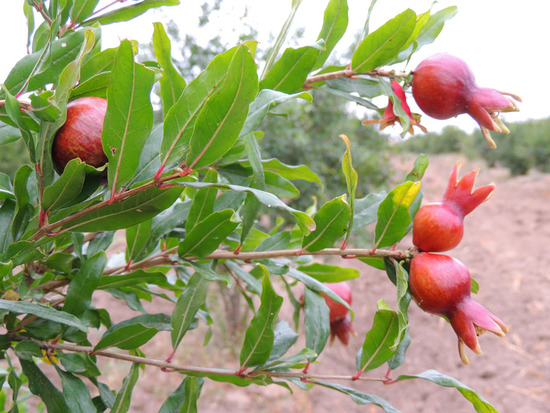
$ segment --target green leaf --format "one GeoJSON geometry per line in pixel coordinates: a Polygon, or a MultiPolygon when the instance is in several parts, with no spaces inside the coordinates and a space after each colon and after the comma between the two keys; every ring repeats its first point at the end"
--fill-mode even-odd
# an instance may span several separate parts
{"type": "Polygon", "coordinates": [[[409,39],[416,25],[416,14],[411,9],[407,9],[402,13],[387,22],[375,31],[368,35],[360,44],[352,56],[351,69],[356,72],[366,72],[376,68],[387,64],[396,57],[403,46],[409,39]]]}
{"type": "Polygon", "coordinates": [[[18,343],[14,346],[14,351],[18,358],[32,361],[34,356],[40,358],[44,356],[42,350],[40,346],[37,342],[29,340],[25,340],[18,343]]]}
{"type": "Polygon", "coordinates": [[[194,320],[198,310],[205,303],[209,281],[197,272],[191,276],[183,293],[179,296],[174,310],[172,316],[172,327],[171,336],[173,349],[175,350],[181,341],[194,320]]]}
{"type": "Polygon", "coordinates": [[[80,316],[89,308],[93,294],[97,287],[101,276],[107,263],[107,257],[105,252],[101,251],[96,254],[85,261],[80,269],[72,279],[68,289],[63,310],[76,316],[80,316]]]}
{"type": "Polygon", "coordinates": [[[160,285],[166,283],[166,275],[161,272],[151,272],[143,270],[138,270],[122,275],[110,275],[101,277],[97,289],[105,289],[120,288],[141,283],[160,285]]]}
{"type": "Polygon", "coordinates": [[[406,233],[409,225],[412,221],[410,214],[409,209],[420,189],[420,183],[415,183],[407,181],[392,190],[380,205],[377,212],[378,220],[375,230],[375,236],[374,240],[375,248],[380,248],[393,245],[401,240],[406,233]]]}
{"type": "Polygon", "coordinates": [[[323,50],[319,55],[312,70],[318,69],[325,63],[335,46],[345,33],[348,25],[348,7],[347,0],[331,0],[325,9],[323,23],[318,39],[319,40],[324,40],[324,46],[323,50]]]}
{"type": "Polygon", "coordinates": [[[264,267],[264,274],[262,284],[261,304],[246,331],[244,341],[240,355],[240,363],[241,369],[253,366],[264,364],[269,358],[273,347],[275,336],[274,329],[283,300],[283,298],[276,294],[271,282],[269,274],[264,267]]]}
{"type": "Polygon", "coordinates": [[[77,23],[82,21],[94,12],[95,7],[96,7],[99,0],[74,0],[70,13],[71,22],[77,23]]]}
{"type": "Polygon", "coordinates": [[[393,356],[396,350],[394,345],[398,335],[398,318],[397,313],[388,309],[379,309],[375,313],[373,324],[371,328],[366,334],[365,340],[361,349],[357,356],[357,369],[362,372],[366,370],[368,371],[380,366],[393,356]]]}
{"type": "Polygon", "coordinates": [[[44,189],[44,192],[42,200],[42,207],[44,211],[51,211],[62,208],[67,205],[77,197],[81,193],[86,177],[86,164],[79,159],[73,159],[66,165],[60,178],[55,183],[44,189]]]}
{"type": "Polygon", "coordinates": [[[128,375],[124,378],[122,387],[117,394],[116,397],[115,403],[110,412],[113,413],[125,413],[129,411],[132,398],[132,393],[136,383],[139,377],[139,364],[133,363],[131,367],[128,375]]]}
{"type": "MultiPolygon", "coordinates": [[[[174,187],[167,189],[161,189],[153,187],[130,197],[120,202],[105,206],[67,224],[64,228],[68,228],[72,231],[87,232],[108,231],[125,228],[134,225],[152,218],[173,204],[180,195],[182,188],[174,187]]],[[[55,222],[57,216],[53,216],[50,222],[55,222]]]]}
{"type": "Polygon", "coordinates": [[[264,171],[273,173],[290,180],[304,180],[308,182],[313,182],[318,184],[322,188],[322,183],[318,175],[313,172],[308,166],[302,165],[287,165],[274,158],[262,160],[264,171]]]}
{"type": "Polygon", "coordinates": [[[180,4],[180,0],[143,0],[139,2],[134,2],[134,5],[119,8],[107,13],[101,14],[99,16],[88,19],[81,23],[81,25],[89,26],[98,23],[105,25],[130,20],[144,13],[150,9],[165,6],[171,6],[180,4]]]}
{"type": "Polygon", "coordinates": [[[253,131],[261,124],[265,117],[272,108],[293,99],[302,99],[311,103],[313,99],[310,93],[305,92],[301,92],[294,94],[288,94],[278,91],[267,89],[262,89],[250,105],[249,111],[241,132],[241,137],[253,131]]]}
{"type": "Polygon", "coordinates": [[[260,83],[260,89],[268,89],[290,94],[302,90],[307,77],[320,54],[320,50],[316,47],[305,46],[297,49],[287,48],[280,59],[276,61],[272,68],[260,83]]]}
{"type": "Polygon", "coordinates": [[[153,43],[155,55],[162,68],[162,76],[160,80],[160,92],[163,104],[163,112],[165,117],[170,108],[175,104],[182,94],[186,85],[185,81],[172,63],[170,39],[167,36],[162,23],[154,23],[153,43]]]}
{"type": "Polygon", "coordinates": [[[360,276],[360,271],[353,268],[346,268],[336,265],[332,265],[320,263],[314,263],[307,265],[302,265],[297,267],[298,270],[314,278],[318,281],[324,283],[328,282],[329,283],[339,282],[356,278],[360,276]]]}
{"type": "Polygon", "coordinates": [[[318,251],[325,248],[329,248],[333,247],[336,241],[346,234],[350,220],[351,214],[349,205],[342,196],[334,199],[324,204],[319,210],[314,217],[315,221],[316,229],[302,240],[302,248],[307,251],[318,251]]]}
{"type": "Polygon", "coordinates": [[[361,405],[369,404],[373,404],[380,407],[387,413],[402,413],[393,407],[390,403],[378,396],[361,392],[355,389],[336,384],[320,381],[314,382],[318,385],[332,389],[348,395],[349,395],[356,404],[361,405]]]}
{"type": "Polygon", "coordinates": [[[282,320],[277,323],[274,330],[274,341],[270,356],[266,363],[271,366],[271,364],[282,357],[296,342],[299,336],[290,326],[286,321],[282,320]]]}
{"type": "MultiPolygon", "coordinates": [[[[218,190],[214,187],[207,187],[197,190],[196,192],[187,217],[186,226],[186,231],[188,232],[201,221],[206,218],[214,212],[214,206],[217,196],[218,190]]],[[[214,169],[209,169],[204,178],[203,182],[217,183],[218,179],[218,172],[214,169]]]]}
{"type": "Polygon", "coordinates": [[[20,108],[19,102],[7,89],[3,84],[1,89],[5,92],[5,108],[9,117],[15,125],[19,128],[20,135],[23,139],[28,150],[31,162],[36,162],[36,148],[32,133],[23,118],[23,113],[20,108]]]}
{"type": "Polygon", "coordinates": [[[153,120],[153,111],[150,99],[151,90],[154,80],[154,72],[142,65],[134,62],[133,48],[131,42],[127,40],[122,40],[117,53],[111,74],[111,83],[107,91],[108,106],[106,111],[102,136],[103,148],[109,160],[108,176],[109,184],[113,194],[117,191],[133,177],[138,167],[141,152],[147,138],[152,130],[153,120]]]}
{"type": "Polygon", "coordinates": [[[237,48],[226,70],[226,75],[222,84],[217,88],[215,93],[206,101],[196,120],[189,144],[189,152],[186,159],[188,168],[197,169],[212,164],[224,155],[233,145],[239,136],[248,113],[249,106],[258,93],[258,83],[255,63],[249,48],[243,45],[237,48]]]}
{"type": "Polygon", "coordinates": [[[406,352],[408,348],[411,343],[411,338],[408,332],[408,328],[404,331],[404,335],[398,346],[397,350],[393,356],[388,362],[388,369],[392,370],[396,369],[404,363],[405,359],[406,352]]]}
{"type": "Polygon", "coordinates": [[[74,315],[35,303],[23,301],[12,301],[0,299],[0,310],[5,310],[19,314],[31,314],[36,316],[36,317],[48,320],[65,325],[69,327],[73,327],[83,332],[87,332],[86,326],[77,318],[74,315]]]}
{"type": "Polygon", "coordinates": [[[91,412],[96,410],[89,391],[87,387],[81,379],[70,373],[64,371],[56,365],[56,369],[61,379],[63,389],[63,393],[68,409],[72,413],[84,413],[91,412]]]}
{"type": "Polygon", "coordinates": [[[324,348],[328,340],[330,333],[330,313],[329,308],[324,297],[316,292],[306,288],[304,296],[305,297],[304,318],[306,341],[306,347],[314,351],[316,355],[314,359],[309,359],[310,362],[314,361],[324,348]]]}
{"type": "Polygon", "coordinates": [[[134,350],[146,343],[160,331],[171,331],[171,321],[170,317],[164,314],[144,314],[124,321],[111,326],[104,334],[94,348],[94,352],[109,347],[115,347],[127,350],[134,350]]]}
{"type": "Polygon", "coordinates": [[[213,213],[197,224],[192,230],[188,232],[178,248],[178,253],[180,257],[193,256],[203,257],[215,251],[222,242],[231,234],[238,224],[237,222],[233,222],[234,211],[230,209],[225,209],[213,213]]]}
{"type": "Polygon", "coordinates": [[[33,361],[29,361],[24,359],[20,359],[20,363],[24,374],[28,378],[30,391],[39,397],[46,406],[48,412],[68,412],[69,410],[62,393],[54,386],[48,378],[36,365],[33,361]]]}
{"type": "Polygon", "coordinates": [[[414,375],[401,375],[394,380],[396,381],[400,381],[419,378],[433,382],[441,386],[456,388],[467,400],[471,402],[476,411],[480,413],[497,413],[497,410],[487,401],[475,391],[459,381],[451,377],[438,372],[435,370],[427,370],[427,371],[414,375]]]}
{"type": "Polygon", "coordinates": [[[301,282],[308,288],[316,292],[324,294],[333,300],[343,305],[350,310],[352,309],[347,302],[340,297],[329,288],[314,278],[296,269],[292,268],[288,268],[287,275],[301,282]]]}
{"type": "Polygon", "coordinates": [[[262,191],[257,189],[238,185],[214,183],[196,182],[186,182],[181,184],[183,185],[194,188],[215,187],[221,189],[228,189],[237,192],[252,193],[258,200],[258,201],[269,208],[276,207],[282,208],[294,215],[301,230],[305,235],[315,228],[315,223],[313,219],[303,212],[290,207],[274,195],[266,191],[262,191]]]}
{"type": "Polygon", "coordinates": [[[161,407],[158,413],[172,413],[176,412],[195,413],[197,412],[197,401],[204,383],[204,379],[190,376],[186,376],[182,382],[168,397],[161,407]]]}
{"type": "Polygon", "coordinates": [[[127,228],[125,232],[127,245],[126,252],[126,259],[127,263],[131,263],[139,253],[139,252],[144,250],[147,243],[151,234],[152,223],[152,219],[143,222],[134,226],[127,228]]]}
{"type": "Polygon", "coordinates": [[[408,327],[408,308],[412,298],[411,294],[409,293],[408,282],[408,276],[407,272],[403,267],[403,262],[398,263],[394,260],[394,264],[396,268],[397,296],[398,334],[393,348],[397,348],[400,343],[404,338],[408,327]]]}
{"type": "Polygon", "coordinates": [[[89,79],[80,82],[71,92],[71,100],[74,100],[78,98],[89,96],[94,96],[98,97],[107,98],[107,91],[109,86],[111,82],[111,72],[103,72],[93,76],[89,79]]]}
{"type": "Polygon", "coordinates": [[[288,231],[284,231],[282,232],[278,232],[262,240],[258,246],[256,247],[255,251],[266,251],[281,250],[286,249],[290,242],[293,235],[288,231]]]}
{"type": "Polygon", "coordinates": [[[16,206],[15,215],[11,227],[11,233],[14,240],[19,240],[26,230],[28,224],[34,213],[35,209],[33,206],[36,193],[31,192],[36,190],[36,181],[32,168],[28,165],[22,165],[16,172],[14,180],[14,193],[16,200],[16,206]]]}
{"type": "Polygon", "coordinates": [[[89,80],[93,77],[100,74],[106,74],[110,76],[110,73],[112,69],[118,49],[113,47],[101,51],[88,58],[83,64],[81,68],[80,75],[81,83],[89,80]]]}
{"type": "Polygon", "coordinates": [[[4,173],[0,173],[0,200],[7,199],[15,199],[15,196],[13,191],[13,187],[10,180],[9,176],[4,173]]]}
{"type": "Polygon", "coordinates": [[[383,191],[378,193],[372,193],[362,198],[356,200],[354,214],[354,218],[352,230],[352,234],[355,234],[360,231],[366,231],[364,227],[377,221],[377,211],[381,203],[387,196],[386,192],[383,191]]]}
{"type": "Polygon", "coordinates": [[[427,155],[421,154],[416,159],[414,163],[413,168],[408,174],[405,179],[405,181],[420,182],[423,177],[426,170],[429,164],[429,159],[427,155]]]}
{"type": "Polygon", "coordinates": [[[358,175],[353,167],[352,162],[351,145],[349,139],[346,135],[340,135],[340,138],[345,141],[346,147],[346,151],[343,157],[342,166],[343,171],[346,181],[348,192],[348,201],[350,209],[350,218],[348,226],[348,230],[346,233],[345,244],[351,234],[350,230],[353,226],[353,223],[355,207],[355,203],[358,175]]]}
{"type": "Polygon", "coordinates": [[[41,50],[26,56],[17,62],[9,74],[4,83],[5,86],[11,94],[17,94],[21,92],[36,90],[42,88],[48,83],[58,84],[59,73],[71,62],[77,57],[85,40],[86,31],[80,30],[74,32],[70,32],[61,38],[53,41],[50,48],[41,50]],[[41,64],[49,57],[49,64],[41,64]]]}

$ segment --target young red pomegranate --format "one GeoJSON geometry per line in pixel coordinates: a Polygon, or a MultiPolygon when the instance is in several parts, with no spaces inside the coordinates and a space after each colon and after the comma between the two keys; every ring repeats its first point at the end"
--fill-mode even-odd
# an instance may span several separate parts
{"type": "MultiPolygon", "coordinates": [[[[405,93],[401,85],[396,81],[392,79],[391,85],[394,92],[401,102],[401,106],[404,112],[409,116],[410,124],[409,133],[414,136],[414,131],[413,126],[418,126],[425,134],[428,130],[418,122],[419,115],[412,113],[409,106],[407,103],[405,93]]],[[[394,108],[392,100],[390,98],[382,118],[378,120],[364,120],[362,125],[380,124],[379,129],[381,130],[400,121],[400,119],[394,112],[394,108]]]]}
{"type": "Polygon", "coordinates": [[[497,147],[489,132],[510,133],[504,124],[498,117],[499,112],[519,111],[519,109],[513,100],[522,101],[519,97],[512,94],[477,86],[473,73],[464,61],[456,57],[444,53],[440,53],[423,60],[413,72],[412,90],[415,101],[423,112],[436,119],[448,119],[464,113],[468,114],[477,121],[481,128],[483,136],[491,147],[497,147]]]}
{"type": "MultiPolygon", "coordinates": [[[[345,345],[347,345],[349,341],[349,334],[355,334],[355,330],[350,320],[349,310],[343,305],[331,299],[325,295],[325,299],[330,311],[330,319],[331,341],[332,342],[336,336],[345,345]]],[[[325,285],[333,291],[346,302],[351,305],[352,301],[352,294],[351,289],[348,283],[344,281],[336,283],[325,283],[325,285]]]]}
{"type": "Polygon", "coordinates": [[[57,132],[53,142],[52,151],[52,157],[56,171],[61,174],[69,161],[75,158],[79,158],[87,164],[96,167],[104,166],[108,161],[108,159],[104,152],[101,139],[104,119],[107,108],[107,100],[99,97],[83,97],[67,103],[67,117],[65,123],[57,132]]]}
{"type": "Polygon", "coordinates": [[[464,344],[478,354],[482,352],[476,337],[486,331],[490,331],[501,337],[509,331],[506,325],[484,307],[471,298],[471,276],[466,266],[458,260],[446,255],[427,253],[421,253],[412,259],[409,274],[409,286],[414,299],[421,309],[429,313],[447,317],[458,337],[459,353],[463,364],[470,364],[464,350],[464,344]]]}
{"type": "Polygon", "coordinates": [[[413,244],[423,251],[436,252],[446,251],[455,247],[460,243],[463,235],[463,221],[465,216],[490,197],[495,187],[494,184],[485,185],[473,191],[473,185],[479,169],[470,172],[458,181],[457,176],[462,162],[457,162],[450,176],[448,186],[441,202],[426,204],[419,209],[413,221],[413,244]]]}

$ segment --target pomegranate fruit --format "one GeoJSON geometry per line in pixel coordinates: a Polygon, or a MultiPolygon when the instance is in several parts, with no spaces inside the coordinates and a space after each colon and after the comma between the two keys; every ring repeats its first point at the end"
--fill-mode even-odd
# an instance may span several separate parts
{"type": "MultiPolygon", "coordinates": [[[[333,300],[323,294],[330,311],[330,328],[331,342],[333,342],[336,336],[344,345],[348,345],[350,333],[355,335],[355,329],[354,329],[350,319],[349,310],[344,305],[333,300]]],[[[352,301],[352,294],[351,289],[348,283],[344,281],[336,283],[326,283],[324,284],[338,295],[338,296],[351,305],[352,301]]]]}
{"type": "Polygon", "coordinates": [[[498,117],[499,112],[519,111],[518,105],[513,100],[522,101],[516,95],[487,88],[479,87],[476,83],[474,75],[466,63],[457,57],[440,52],[422,61],[413,72],[412,90],[415,101],[423,112],[436,119],[448,119],[464,113],[468,114],[480,125],[484,138],[491,147],[497,147],[491,136],[490,131],[510,133],[504,124],[498,117]]]}
{"type": "Polygon", "coordinates": [[[470,363],[464,351],[464,344],[478,354],[482,352],[476,337],[486,331],[491,331],[500,337],[509,331],[504,323],[480,304],[471,298],[471,276],[466,266],[458,260],[450,256],[423,252],[415,256],[411,262],[409,276],[409,285],[413,298],[422,310],[429,313],[447,317],[458,338],[458,343],[460,358],[465,365],[470,363]]]}
{"type": "Polygon", "coordinates": [[[480,169],[473,170],[457,181],[457,176],[462,162],[457,162],[449,178],[449,182],[445,193],[442,202],[426,204],[419,209],[415,216],[413,223],[413,242],[421,251],[438,252],[449,250],[457,246],[463,237],[463,223],[464,217],[489,198],[495,188],[495,184],[488,184],[473,191],[474,181],[480,169]]]}
{"type": "MultiPolygon", "coordinates": [[[[392,79],[391,85],[394,92],[401,102],[401,106],[403,110],[409,117],[410,123],[409,133],[414,136],[414,131],[413,126],[418,126],[425,134],[428,130],[418,122],[419,115],[412,113],[408,104],[407,103],[405,93],[401,85],[396,81],[392,79]]],[[[363,125],[380,124],[379,129],[381,130],[400,121],[400,119],[394,112],[394,108],[392,100],[390,99],[384,113],[383,117],[378,120],[367,120],[363,121],[363,125]]]]}
{"type": "Polygon", "coordinates": [[[79,158],[87,164],[97,168],[106,164],[108,159],[104,152],[101,139],[104,119],[107,108],[107,100],[99,97],[83,97],[67,103],[67,115],[65,123],[57,132],[53,142],[52,151],[52,157],[55,170],[61,175],[67,163],[72,159],[79,158]]]}

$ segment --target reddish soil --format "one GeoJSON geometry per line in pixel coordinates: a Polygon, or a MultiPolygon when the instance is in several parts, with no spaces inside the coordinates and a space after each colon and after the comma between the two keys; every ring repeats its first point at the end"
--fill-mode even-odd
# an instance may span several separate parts
{"type": "MultiPolygon", "coordinates": [[[[480,161],[464,161],[461,175],[477,167],[482,167],[475,186],[496,182],[495,196],[466,218],[464,240],[451,254],[465,263],[481,287],[475,298],[509,326],[510,331],[504,339],[488,333],[480,337],[483,355],[476,355],[468,350],[471,366],[462,365],[458,356],[456,336],[448,324],[441,318],[424,313],[412,302],[409,310],[411,342],[404,365],[392,373],[392,377],[434,369],[455,378],[474,389],[503,413],[511,412],[546,413],[550,402],[550,321],[546,313],[550,308],[550,254],[545,250],[550,244],[550,175],[535,173],[511,179],[506,170],[497,168],[489,169],[480,161]]],[[[198,403],[199,411],[204,413],[231,412],[382,412],[375,406],[358,406],[346,395],[318,387],[307,392],[293,386],[293,395],[280,386],[239,388],[206,380],[198,403]]],[[[354,292],[355,327],[358,333],[346,348],[338,342],[325,351],[311,372],[321,374],[354,374],[355,356],[373,319],[377,299],[382,298],[395,309],[395,288],[383,273],[355,260],[339,261],[344,266],[354,266],[362,271],[361,277],[351,281],[354,292]]],[[[386,386],[376,382],[339,382],[364,392],[380,395],[404,413],[474,412],[472,405],[455,389],[442,387],[423,380],[411,380],[386,386]]],[[[188,334],[179,349],[175,362],[183,364],[230,368],[238,365],[234,347],[240,347],[242,336],[231,337],[220,330],[220,325],[225,328],[237,317],[224,317],[221,295],[210,294],[209,302],[215,321],[214,337],[206,347],[201,347],[206,329],[202,326],[188,334]]],[[[168,394],[178,386],[182,379],[181,375],[164,373],[147,366],[135,388],[131,412],[156,412],[168,394]]],[[[438,201],[444,191],[450,171],[460,155],[433,157],[423,182],[425,202],[438,201]]],[[[163,359],[170,353],[169,334],[161,333],[143,349],[148,357],[163,359]]],[[[102,379],[118,390],[129,367],[123,363],[106,361],[104,366],[107,376],[102,379]]],[[[98,307],[109,307],[116,322],[130,317],[127,308],[109,296],[99,296],[95,302],[98,307]]],[[[146,307],[152,312],[171,312],[171,305],[155,302],[146,307]]],[[[374,377],[382,377],[387,367],[364,374],[374,377]]],[[[412,167],[412,158],[399,163],[404,171],[412,167]]],[[[289,310],[284,308],[281,316],[292,324],[289,310]]],[[[408,248],[411,242],[408,238],[399,248],[408,248]]]]}

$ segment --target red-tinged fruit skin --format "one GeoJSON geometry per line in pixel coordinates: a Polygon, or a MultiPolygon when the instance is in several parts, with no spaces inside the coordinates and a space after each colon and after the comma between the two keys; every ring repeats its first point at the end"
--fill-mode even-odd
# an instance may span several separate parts
{"type": "MultiPolygon", "coordinates": [[[[342,304],[332,300],[324,294],[321,294],[324,296],[330,312],[330,338],[331,344],[336,337],[345,345],[348,345],[350,334],[356,335],[356,333],[350,319],[349,310],[342,304]]],[[[351,289],[348,283],[344,281],[336,283],[326,283],[324,284],[350,305],[352,302],[352,294],[351,289]]]]}
{"type": "Polygon", "coordinates": [[[490,331],[499,336],[503,336],[509,330],[504,323],[480,304],[471,298],[471,276],[466,266],[458,260],[450,256],[423,252],[415,256],[411,261],[409,275],[409,287],[414,300],[422,310],[429,313],[447,317],[458,338],[459,348],[459,354],[464,364],[470,364],[464,350],[464,344],[475,352],[480,355],[481,351],[478,341],[477,336],[486,331],[490,331]]]}
{"type": "Polygon", "coordinates": [[[53,142],[52,151],[52,157],[55,169],[61,175],[67,163],[73,159],[79,158],[87,164],[97,168],[106,164],[108,159],[103,150],[101,138],[104,119],[107,108],[107,100],[99,97],[83,97],[67,103],[67,117],[65,123],[57,132],[53,142]]]}
{"type": "Polygon", "coordinates": [[[413,221],[413,244],[422,251],[435,252],[441,252],[449,250],[457,246],[462,239],[464,230],[463,225],[464,217],[471,212],[482,203],[489,199],[495,188],[495,184],[489,184],[473,190],[475,179],[479,170],[471,171],[459,180],[457,178],[461,163],[457,161],[449,178],[449,182],[445,193],[442,202],[426,204],[419,209],[413,221]]]}
{"type": "Polygon", "coordinates": [[[480,126],[487,143],[492,147],[497,147],[491,137],[490,132],[510,133],[498,116],[499,112],[520,111],[514,100],[521,101],[519,97],[512,94],[478,86],[473,73],[464,61],[454,56],[440,52],[422,61],[413,72],[412,90],[415,101],[424,113],[436,119],[448,119],[461,114],[469,114],[480,126]]]}

